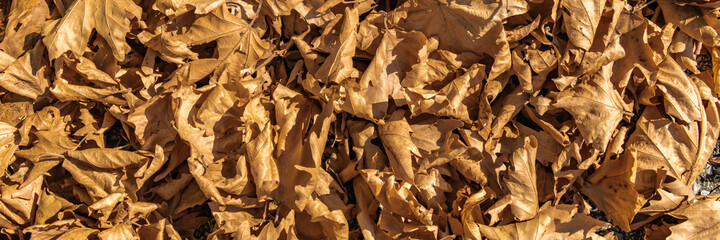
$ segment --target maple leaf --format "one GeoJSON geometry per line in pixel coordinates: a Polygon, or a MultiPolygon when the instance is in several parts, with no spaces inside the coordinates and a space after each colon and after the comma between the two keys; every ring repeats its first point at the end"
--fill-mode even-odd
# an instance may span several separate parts
{"type": "Polygon", "coordinates": [[[43,42],[47,48],[50,60],[54,60],[69,50],[76,55],[83,55],[93,30],[97,31],[98,35],[106,41],[112,50],[114,58],[118,61],[124,61],[126,54],[130,51],[130,47],[125,40],[127,34],[130,30],[130,18],[139,19],[143,10],[133,2],[128,0],[115,1],[113,0],[77,0],[72,3],[62,15],[62,17],[49,26],[43,31],[45,35],[43,42]]]}
{"type": "Polygon", "coordinates": [[[588,143],[600,150],[604,150],[610,140],[612,132],[625,115],[630,115],[629,106],[624,103],[620,95],[612,86],[609,80],[601,76],[595,75],[586,83],[581,83],[574,88],[560,93],[554,104],[555,107],[563,108],[572,114],[579,129],[588,143]]]}
{"type": "Polygon", "coordinates": [[[711,238],[716,231],[717,195],[704,196],[713,171],[708,171],[720,129],[719,2],[707,0],[618,1],[426,0],[387,1],[297,0],[53,0],[0,1],[0,199],[0,239],[359,239],[615,239],[613,227],[631,235],[640,229],[650,239],[711,238]]]}

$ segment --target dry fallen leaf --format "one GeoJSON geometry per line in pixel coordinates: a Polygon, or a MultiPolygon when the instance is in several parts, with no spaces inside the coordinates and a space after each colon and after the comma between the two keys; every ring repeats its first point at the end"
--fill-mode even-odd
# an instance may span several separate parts
{"type": "Polygon", "coordinates": [[[684,206],[670,213],[671,216],[685,220],[685,221],[677,225],[670,227],[672,233],[667,239],[684,239],[711,238],[717,236],[720,231],[718,227],[718,223],[720,220],[717,213],[720,206],[718,201],[713,199],[707,199],[698,201],[687,206],[684,206]]]}
{"type": "Polygon", "coordinates": [[[71,3],[61,14],[62,18],[50,22],[43,31],[44,36],[43,43],[47,46],[49,58],[53,61],[69,50],[76,55],[82,55],[85,51],[86,45],[94,30],[104,39],[112,50],[112,53],[116,60],[123,61],[127,53],[131,50],[128,44],[125,40],[125,35],[131,30],[130,25],[130,19],[133,18],[139,20],[142,9],[133,2],[128,0],[120,1],[92,0],[78,0],[71,3]]]}
{"type": "Polygon", "coordinates": [[[248,0],[17,0],[0,2],[0,224],[0,239],[559,239],[613,239],[645,232],[648,239],[714,238],[718,195],[698,196],[694,184],[713,154],[720,129],[720,49],[720,3],[707,0],[565,0],[521,0],[499,1],[455,0],[352,1],[248,0]]]}

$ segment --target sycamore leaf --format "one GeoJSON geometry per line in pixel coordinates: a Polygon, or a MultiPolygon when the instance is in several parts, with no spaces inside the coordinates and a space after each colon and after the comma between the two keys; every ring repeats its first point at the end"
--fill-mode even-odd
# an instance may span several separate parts
{"type": "MultiPolygon", "coordinates": [[[[357,91],[358,97],[364,98],[363,103],[371,108],[359,108],[355,115],[366,116],[369,120],[385,118],[390,99],[400,100],[402,97],[400,81],[405,78],[405,73],[410,70],[412,65],[418,61],[418,52],[424,47],[426,40],[424,36],[417,32],[404,32],[391,30],[385,33],[380,44],[377,49],[375,57],[368,68],[363,74],[358,83],[360,90],[357,91]]],[[[355,98],[349,101],[357,101],[355,98]]]]}
{"type": "Polygon", "coordinates": [[[30,46],[32,35],[39,33],[45,20],[49,17],[49,9],[46,1],[38,0],[34,0],[30,1],[13,1],[9,9],[9,15],[7,19],[7,26],[12,26],[5,32],[4,37],[0,43],[0,49],[7,53],[12,57],[17,58],[30,46]]]}
{"type": "MultiPolygon", "coordinates": [[[[250,28],[250,27],[246,21],[232,14],[224,8],[219,8],[195,20],[187,30],[181,34],[174,36],[168,37],[168,41],[179,41],[184,43],[188,46],[193,46],[210,42],[226,36],[235,35],[243,32],[250,28]]],[[[229,53],[224,52],[220,52],[221,56],[229,53]]]]}
{"type": "MultiPolygon", "coordinates": [[[[634,152],[633,156],[637,162],[638,174],[636,178],[641,179],[648,179],[649,170],[662,169],[667,171],[667,175],[681,181],[683,184],[688,184],[695,179],[690,179],[695,173],[695,165],[705,160],[696,158],[699,137],[696,132],[670,120],[661,116],[657,108],[648,108],[638,121],[637,127],[627,141],[626,152],[634,152]]],[[[644,188],[649,186],[642,182],[643,187],[637,190],[642,193],[644,188]]]]}
{"type": "Polygon", "coordinates": [[[275,144],[273,142],[273,133],[271,125],[268,123],[256,123],[259,131],[256,137],[248,143],[248,158],[259,198],[266,198],[276,189],[279,183],[279,179],[278,170],[275,161],[271,155],[275,144]]]}
{"type": "Polygon", "coordinates": [[[718,194],[704,196],[715,180],[708,164],[720,133],[720,47],[720,2],[709,0],[620,1],[468,0],[152,0],[0,0],[0,231],[0,239],[360,239],[615,239],[612,228],[630,234],[644,230],[648,239],[714,238],[718,194]]]}
{"type": "Polygon", "coordinates": [[[163,60],[174,63],[179,64],[183,64],[185,60],[197,60],[198,54],[190,50],[187,43],[175,39],[171,37],[167,37],[165,33],[161,33],[152,37],[150,37],[148,32],[144,32],[140,34],[139,33],[138,38],[141,39],[148,48],[156,51],[163,60]]]}
{"type": "Polygon", "coordinates": [[[682,71],[679,65],[672,60],[668,58],[657,66],[660,68],[657,74],[658,88],[662,93],[664,97],[666,111],[670,114],[686,122],[701,120],[702,108],[698,98],[699,94],[691,81],[682,71]]]}
{"type": "Polygon", "coordinates": [[[68,102],[73,101],[91,101],[89,100],[97,101],[113,105],[125,105],[128,103],[116,95],[118,95],[123,92],[105,88],[96,88],[84,85],[71,84],[64,79],[57,79],[53,84],[55,85],[48,90],[59,100],[68,102]]]}
{"type": "Polygon", "coordinates": [[[533,218],[537,212],[539,204],[538,199],[538,189],[536,185],[536,180],[537,176],[536,169],[536,155],[538,144],[537,140],[533,136],[524,138],[524,144],[522,148],[518,148],[512,155],[511,162],[511,166],[508,170],[508,175],[504,180],[507,186],[510,196],[512,202],[510,204],[512,212],[516,219],[520,221],[527,220],[533,218]]]}
{"type": "Polygon", "coordinates": [[[37,47],[31,51],[25,53],[4,69],[0,70],[0,86],[4,89],[32,99],[37,99],[38,96],[44,94],[48,87],[49,86],[48,81],[45,77],[45,72],[47,65],[42,56],[45,52],[40,48],[37,47]]]}
{"type": "Polygon", "coordinates": [[[147,150],[157,145],[163,146],[169,142],[174,141],[177,132],[173,127],[173,119],[170,96],[165,96],[159,95],[142,105],[136,107],[128,116],[127,120],[135,126],[135,133],[138,138],[139,144],[143,145],[143,149],[147,150]]]}
{"type": "Polygon", "coordinates": [[[501,29],[497,29],[501,20],[511,16],[521,14],[527,10],[527,3],[523,1],[510,1],[508,5],[488,2],[478,2],[445,0],[441,1],[418,0],[407,2],[395,10],[394,14],[407,14],[406,20],[398,24],[404,27],[423,32],[429,37],[438,36],[440,48],[449,49],[455,52],[472,51],[478,53],[494,53],[498,47],[495,43],[496,39],[504,35],[501,29]],[[480,48],[475,46],[486,43],[489,48],[480,48]]]}
{"type": "Polygon", "coordinates": [[[572,114],[581,133],[588,143],[598,150],[604,150],[607,146],[613,131],[622,119],[624,115],[631,115],[630,107],[625,103],[620,95],[613,87],[610,81],[599,75],[593,75],[589,81],[582,83],[571,89],[561,92],[553,105],[556,107],[563,108],[572,114]]]}
{"type": "Polygon", "coordinates": [[[357,28],[359,20],[357,9],[346,8],[343,18],[343,22],[340,34],[340,43],[335,46],[331,54],[314,74],[314,76],[324,82],[339,82],[349,77],[357,78],[359,75],[358,71],[353,67],[353,63],[352,56],[355,55],[357,28]]]}
{"type": "Polygon", "coordinates": [[[97,230],[91,231],[86,234],[82,234],[83,230],[75,231],[81,229],[89,229],[84,227],[80,221],[76,219],[69,219],[67,220],[59,220],[49,224],[37,224],[29,227],[25,229],[23,229],[23,233],[28,233],[35,237],[42,239],[49,239],[58,237],[58,238],[66,240],[69,239],[77,239],[73,237],[87,237],[90,233],[97,232],[97,230]]]}
{"type": "Polygon", "coordinates": [[[39,178],[34,180],[29,184],[21,188],[17,185],[5,185],[0,188],[0,212],[13,221],[21,225],[28,223],[34,215],[34,207],[35,203],[39,197],[38,193],[40,190],[44,178],[39,178]]]}
{"type": "Polygon", "coordinates": [[[0,121],[0,168],[5,169],[12,163],[11,161],[18,147],[15,143],[15,133],[17,130],[16,128],[4,122],[0,121]]]}
{"type": "Polygon", "coordinates": [[[43,42],[47,48],[50,60],[53,60],[61,56],[64,52],[70,51],[77,55],[81,55],[85,52],[87,43],[93,30],[97,31],[99,36],[106,40],[112,50],[113,55],[117,61],[123,61],[126,55],[130,50],[130,46],[125,42],[126,35],[130,30],[130,18],[140,19],[142,9],[133,2],[128,0],[76,0],[68,8],[61,19],[50,25],[43,31],[45,36],[43,42]]]}
{"type": "Polygon", "coordinates": [[[81,76],[85,78],[89,81],[102,86],[107,85],[113,85],[119,82],[106,73],[97,68],[97,67],[90,59],[80,56],[78,56],[76,61],[71,61],[64,57],[64,59],[69,67],[78,72],[81,76]]]}
{"type": "Polygon", "coordinates": [[[666,239],[692,239],[716,236],[720,231],[720,219],[718,213],[720,210],[720,202],[712,199],[708,199],[695,202],[671,212],[670,215],[681,219],[685,219],[685,221],[677,225],[670,227],[672,234],[666,239]]]}
{"type": "Polygon", "coordinates": [[[273,56],[273,47],[269,41],[262,39],[259,32],[256,29],[252,28],[246,31],[242,36],[235,35],[219,39],[218,44],[222,46],[233,46],[233,49],[237,48],[237,51],[232,53],[219,64],[225,68],[218,71],[225,71],[227,75],[240,76],[250,74],[256,70],[256,68],[261,67],[273,56]]]}
{"type": "Polygon", "coordinates": [[[414,174],[413,165],[417,163],[418,158],[421,157],[419,150],[412,141],[410,134],[411,129],[404,116],[404,111],[396,111],[386,120],[384,124],[379,125],[379,134],[387,152],[389,161],[393,171],[397,173],[400,179],[412,183],[414,182],[414,174]]]}
{"type": "Polygon", "coordinates": [[[703,13],[701,13],[702,9],[695,6],[686,6],[678,5],[675,1],[667,0],[658,0],[659,7],[667,14],[663,14],[664,18],[669,22],[676,25],[684,32],[695,39],[709,46],[714,47],[720,45],[720,35],[717,27],[720,23],[718,20],[711,17],[705,17],[703,13]]]}
{"type": "Polygon", "coordinates": [[[96,229],[86,228],[76,228],[65,232],[56,239],[59,240],[65,240],[80,239],[87,238],[91,235],[100,231],[96,229]]]}
{"type": "Polygon", "coordinates": [[[415,115],[419,115],[423,113],[432,113],[441,116],[455,117],[466,122],[470,122],[472,113],[478,106],[474,99],[480,92],[481,83],[484,79],[485,71],[480,65],[473,65],[466,73],[458,77],[438,91],[434,91],[417,88],[405,88],[404,95],[411,111],[415,115]]]}
{"type": "Polygon", "coordinates": [[[430,222],[432,218],[432,212],[420,204],[413,194],[399,183],[395,181],[395,176],[390,173],[382,173],[375,170],[366,170],[361,173],[371,190],[371,191],[377,200],[391,211],[403,217],[409,218],[426,224],[430,222]]]}
{"type": "Polygon", "coordinates": [[[573,45],[585,50],[589,50],[593,43],[598,26],[599,25],[603,10],[605,7],[605,0],[594,0],[590,1],[574,0],[567,1],[563,1],[562,4],[566,11],[563,16],[565,27],[567,28],[568,36],[573,45]]]}
{"type": "Polygon", "coordinates": [[[590,239],[612,239],[609,233],[608,235],[602,236],[597,233],[597,230],[608,226],[609,224],[606,222],[598,220],[584,213],[578,212],[568,221],[563,221],[567,219],[558,218],[554,219],[555,230],[551,232],[546,232],[546,234],[541,238],[545,240],[558,239],[579,240],[590,239]]]}
{"type": "Polygon", "coordinates": [[[174,17],[182,14],[186,12],[191,11],[196,14],[206,14],[218,8],[223,5],[225,1],[221,0],[214,0],[210,1],[202,0],[159,0],[152,5],[153,9],[163,12],[166,15],[170,17],[174,17]]]}
{"type": "Polygon", "coordinates": [[[423,32],[428,37],[438,36],[439,48],[450,50],[457,53],[469,51],[479,54],[486,53],[492,55],[495,60],[489,78],[493,79],[511,67],[511,60],[509,48],[501,22],[506,18],[526,12],[528,7],[526,1],[510,1],[502,4],[498,3],[477,1],[463,1],[445,0],[439,1],[423,0],[407,1],[392,13],[406,18],[397,23],[400,27],[423,32]]]}
{"type": "Polygon", "coordinates": [[[134,229],[130,225],[126,223],[122,223],[115,226],[109,229],[102,231],[98,233],[98,237],[102,240],[109,240],[132,239],[139,239],[134,229]]]}
{"type": "Polygon", "coordinates": [[[634,189],[634,184],[631,178],[635,172],[635,161],[632,155],[637,154],[631,150],[631,152],[626,152],[624,156],[618,159],[606,159],[598,170],[594,174],[590,176],[590,179],[599,179],[596,181],[591,181],[589,186],[581,188],[582,193],[588,196],[608,217],[613,223],[625,231],[630,231],[629,225],[638,209],[638,194],[634,189]]]}
{"type": "MultiPolygon", "coordinates": [[[[479,224],[477,225],[480,235],[489,239],[542,239],[547,235],[553,234],[553,233],[556,228],[556,223],[567,222],[576,212],[575,206],[569,205],[550,206],[550,204],[545,204],[538,213],[537,216],[528,221],[521,222],[495,227],[479,224]]],[[[470,224],[478,224],[476,223],[467,223],[470,224]]]]}
{"type": "Polygon", "coordinates": [[[92,149],[79,150],[67,151],[67,156],[99,168],[112,169],[121,168],[130,165],[140,163],[148,157],[133,152],[113,149],[92,148],[92,149]]]}
{"type": "MultiPolygon", "coordinates": [[[[167,50],[173,50],[161,55],[178,62],[177,55],[187,55],[193,60],[196,56],[186,50],[182,45],[193,46],[214,41],[218,44],[216,58],[202,58],[193,61],[176,71],[177,77],[188,84],[191,84],[214,72],[225,72],[230,76],[252,74],[256,67],[262,66],[273,54],[272,50],[273,46],[265,39],[261,38],[263,31],[250,26],[245,20],[229,13],[227,9],[223,7],[215,10],[211,13],[195,20],[190,28],[182,34],[168,38],[161,46],[164,47],[168,44],[180,45],[180,47],[167,50]]],[[[162,34],[152,38],[151,42],[161,36],[162,34]]]]}

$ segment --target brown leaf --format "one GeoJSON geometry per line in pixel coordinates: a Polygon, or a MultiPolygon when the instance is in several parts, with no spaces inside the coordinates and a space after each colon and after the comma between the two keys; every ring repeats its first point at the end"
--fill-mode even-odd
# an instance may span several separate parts
{"type": "Polygon", "coordinates": [[[508,175],[504,180],[508,190],[511,201],[510,206],[513,214],[517,220],[522,221],[530,219],[534,217],[538,210],[539,205],[538,198],[538,189],[536,185],[536,154],[538,146],[537,140],[533,136],[524,138],[524,146],[513,152],[511,160],[511,166],[508,170],[508,175]]]}
{"type": "Polygon", "coordinates": [[[546,235],[553,234],[556,227],[555,222],[567,222],[572,216],[576,210],[575,206],[569,205],[550,206],[549,204],[545,204],[534,218],[528,221],[505,225],[504,226],[492,227],[486,225],[478,224],[479,235],[491,239],[542,239],[546,235]]]}
{"type": "Polygon", "coordinates": [[[572,114],[580,132],[588,144],[599,150],[605,150],[610,140],[612,132],[625,115],[631,115],[630,108],[623,100],[619,93],[614,89],[611,82],[603,77],[598,75],[593,75],[588,82],[582,83],[571,89],[561,92],[553,105],[564,109],[572,114]]]}
{"type": "Polygon", "coordinates": [[[110,240],[131,239],[139,239],[136,232],[132,228],[129,224],[124,223],[115,226],[111,228],[98,233],[98,237],[103,240],[110,240]]]}
{"type": "Polygon", "coordinates": [[[718,227],[718,223],[720,220],[717,213],[720,209],[720,202],[710,199],[697,201],[670,213],[670,215],[682,219],[686,219],[686,221],[674,226],[670,227],[672,234],[666,239],[688,239],[709,237],[717,234],[720,230],[718,227]]]}
{"type": "Polygon", "coordinates": [[[698,98],[699,94],[691,81],[682,71],[680,67],[672,59],[667,59],[658,65],[660,69],[657,74],[658,88],[663,93],[666,111],[671,115],[676,117],[685,122],[696,121],[701,120],[701,105],[698,98]]]}
{"type": "Polygon", "coordinates": [[[420,0],[406,2],[393,12],[395,19],[399,20],[401,15],[405,19],[397,24],[402,28],[420,31],[429,37],[438,36],[439,48],[457,52],[471,51],[478,54],[487,53],[493,55],[496,62],[492,68],[489,78],[493,79],[510,67],[510,53],[501,21],[506,18],[527,12],[527,3],[523,1],[512,1],[504,5],[480,2],[450,1],[438,1],[420,0]],[[487,46],[482,49],[475,46],[487,46]]]}
{"type": "Polygon", "coordinates": [[[636,157],[638,173],[636,179],[644,181],[635,183],[640,185],[636,188],[639,192],[643,193],[653,188],[650,183],[656,178],[652,172],[657,169],[663,169],[667,171],[667,175],[684,183],[688,184],[694,180],[690,176],[695,176],[700,170],[696,170],[696,165],[704,165],[705,159],[698,159],[696,155],[699,137],[696,132],[681,125],[673,122],[668,119],[661,116],[656,108],[648,108],[638,121],[638,126],[627,141],[626,152],[632,152],[635,159],[636,157]]]}
{"type": "Polygon", "coordinates": [[[347,78],[355,78],[359,77],[359,73],[353,66],[352,56],[355,55],[357,28],[359,22],[357,9],[346,8],[344,13],[340,36],[341,41],[335,45],[331,54],[326,58],[324,63],[320,67],[313,75],[323,82],[333,82],[337,83],[347,78]]]}
{"type": "Polygon", "coordinates": [[[376,199],[386,208],[390,211],[400,216],[405,217],[424,224],[430,224],[432,220],[432,210],[427,209],[421,205],[412,193],[400,183],[396,182],[394,174],[389,173],[385,173],[374,170],[366,170],[360,173],[367,183],[376,199]]]}
{"type": "MultiPolygon", "coordinates": [[[[275,145],[273,139],[274,132],[271,125],[267,122],[264,123],[256,122],[253,131],[255,136],[247,143],[248,159],[254,182],[256,186],[257,196],[261,199],[271,197],[272,192],[279,186],[279,180],[278,169],[272,154],[275,145]]],[[[255,104],[254,101],[249,104],[255,104]]]]}
{"type": "Polygon", "coordinates": [[[0,122],[0,169],[6,169],[12,163],[12,159],[18,147],[15,143],[15,135],[14,135],[17,130],[15,127],[11,126],[4,122],[0,122]]]}
{"type": "Polygon", "coordinates": [[[130,165],[139,164],[148,157],[133,152],[108,148],[104,149],[100,148],[91,148],[91,149],[67,151],[67,156],[72,158],[99,168],[111,169],[122,168],[130,165]]]}
{"type": "Polygon", "coordinates": [[[413,115],[419,115],[423,113],[431,113],[441,116],[454,117],[467,122],[471,122],[471,117],[475,116],[475,111],[478,107],[475,99],[480,92],[481,83],[484,79],[485,71],[483,67],[479,65],[472,65],[470,69],[464,74],[455,79],[438,91],[434,91],[417,88],[406,88],[404,94],[409,107],[413,115]]]}
{"type": "Polygon", "coordinates": [[[1,87],[7,90],[32,99],[37,99],[38,96],[44,94],[49,84],[45,77],[46,63],[42,56],[44,53],[43,49],[37,45],[33,50],[29,51],[22,55],[11,64],[9,65],[0,72],[0,87],[1,87]]]}
{"type": "Polygon", "coordinates": [[[582,193],[588,196],[608,217],[613,223],[625,231],[631,230],[629,225],[638,209],[640,207],[639,203],[638,194],[634,188],[634,184],[631,178],[636,173],[635,166],[635,159],[633,156],[638,153],[631,150],[618,159],[606,159],[595,173],[589,177],[589,185],[581,188],[582,193]]]}
{"type": "Polygon", "coordinates": [[[0,239],[396,239],[613,239],[618,228],[627,237],[645,231],[647,239],[681,238],[712,238],[714,231],[699,220],[715,221],[689,212],[715,212],[718,194],[706,195],[713,171],[706,166],[714,151],[720,130],[717,33],[720,3],[711,0],[635,1],[607,0],[526,1],[412,0],[395,1],[297,0],[158,0],[154,1],[62,0],[0,1],[0,218],[0,239]]]}
{"type": "Polygon", "coordinates": [[[397,101],[403,100],[400,83],[405,77],[405,72],[409,71],[413,65],[418,61],[417,56],[420,49],[424,47],[426,39],[421,33],[415,32],[387,31],[383,36],[380,44],[377,49],[375,56],[370,64],[363,74],[358,83],[360,89],[356,94],[360,97],[365,99],[360,100],[355,98],[348,100],[354,103],[353,105],[361,105],[370,106],[370,109],[364,108],[355,109],[354,114],[365,117],[370,120],[385,118],[390,99],[397,101]]]}
{"type": "Polygon", "coordinates": [[[130,47],[125,41],[126,34],[130,31],[130,18],[140,19],[142,9],[133,2],[125,0],[121,1],[93,0],[79,0],[73,2],[63,14],[62,18],[57,20],[52,24],[47,26],[43,31],[45,37],[43,41],[48,50],[50,60],[54,60],[59,57],[65,52],[70,51],[77,55],[82,55],[85,51],[87,42],[93,30],[97,31],[99,36],[106,40],[110,47],[113,51],[113,55],[117,61],[123,61],[126,55],[130,51],[130,47]]]}
{"type": "Polygon", "coordinates": [[[0,49],[14,58],[18,58],[23,52],[32,47],[32,38],[36,38],[38,33],[42,30],[42,26],[44,22],[49,16],[49,9],[46,1],[35,0],[33,1],[17,1],[12,3],[9,9],[9,15],[7,19],[7,25],[12,27],[5,32],[4,37],[0,43],[0,49]]]}
{"type": "Polygon", "coordinates": [[[585,50],[589,50],[592,45],[605,5],[605,0],[582,1],[574,0],[564,1],[563,0],[562,5],[567,12],[563,13],[564,26],[567,28],[568,36],[573,45],[585,50]]]}
{"type": "Polygon", "coordinates": [[[414,170],[413,166],[421,156],[419,150],[412,141],[410,134],[411,128],[404,116],[404,111],[396,111],[386,120],[384,124],[380,124],[378,127],[380,137],[387,152],[390,165],[394,172],[398,174],[399,178],[410,183],[414,183],[414,170]]]}
{"type": "Polygon", "coordinates": [[[173,17],[178,16],[186,12],[191,11],[196,14],[206,14],[223,5],[224,1],[218,0],[209,1],[199,0],[158,0],[153,5],[153,9],[163,12],[166,16],[173,17]]]}
{"type": "Polygon", "coordinates": [[[664,0],[660,0],[658,3],[661,9],[667,13],[663,15],[667,21],[679,27],[681,30],[702,43],[712,47],[717,46],[720,42],[720,36],[717,31],[717,27],[720,23],[718,20],[704,17],[704,9],[693,6],[684,6],[676,4],[674,1],[664,0]]]}
{"type": "Polygon", "coordinates": [[[173,127],[173,119],[171,101],[171,97],[167,95],[158,95],[142,105],[136,107],[128,116],[127,120],[135,126],[134,132],[138,139],[140,145],[146,150],[157,145],[163,146],[170,142],[175,140],[177,133],[173,127]]]}

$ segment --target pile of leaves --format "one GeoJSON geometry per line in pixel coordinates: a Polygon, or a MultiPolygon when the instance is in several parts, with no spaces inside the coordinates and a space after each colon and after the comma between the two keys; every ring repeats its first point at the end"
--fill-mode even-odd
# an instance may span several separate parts
{"type": "Polygon", "coordinates": [[[12,239],[279,239],[458,239],[612,239],[639,228],[650,238],[690,239],[717,236],[720,225],[720,195],[696,196],[692,187],[711,155],[720,130],[718,68],[720,61],[720,2],[707,0],[377,0],[15,0],[0,2],[0,237],[12,239]]]}

